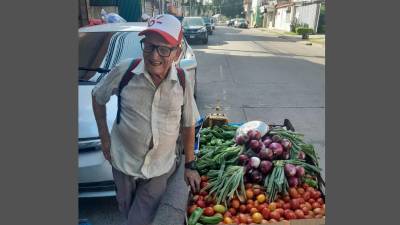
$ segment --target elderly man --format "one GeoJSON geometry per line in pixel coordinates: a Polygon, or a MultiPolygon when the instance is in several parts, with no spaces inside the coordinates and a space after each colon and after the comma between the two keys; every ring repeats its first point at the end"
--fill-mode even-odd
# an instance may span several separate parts
{"type": "Polygon", "coordinates": [[[92,92],[94,112],[102,145],[104,156],[112,165],[114,179],[116,186],[119,208],[126,217],[129,225],[147,225],[151,223],[160,200],[166,189],[167,181],[176,168],[178,149],[177,141],[181,127],[185,159],[185,179],[195,193],[199,190],[200,177],[194,166],[194,131],[195,121],[199,116],[189,79],[185,79],[183,71],[175,66],[181,50],[180,46],[182,39],[182,29],[179,20],[171,15],[165,14],[149,19],[148,28],[138,34],[146,36],[141,40],[143,52],[143,59],[132,59],[126,60],[117,65],[107,76],[96,85],[92,92]],[[107,127],[105,105],[113,94],[118,94],[118,107],[117,117],[110,134],[107,127]]]}

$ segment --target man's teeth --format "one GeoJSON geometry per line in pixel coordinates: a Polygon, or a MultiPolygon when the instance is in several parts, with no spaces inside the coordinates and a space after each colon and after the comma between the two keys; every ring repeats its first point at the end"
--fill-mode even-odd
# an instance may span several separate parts
{"type": "Polygon", "coordinates": [[[161,62],[150,61],[151,64],[157,66],[157,65],[161,65],[161,62]]]}

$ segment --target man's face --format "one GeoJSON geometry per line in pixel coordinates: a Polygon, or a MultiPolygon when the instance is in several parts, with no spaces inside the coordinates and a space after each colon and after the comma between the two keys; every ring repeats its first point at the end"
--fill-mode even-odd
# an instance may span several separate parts
{"type": "MultiPolygon", "coordinates": [[[[146,69],[151,75],[155,75],[164,78],[166,75],[174,60],[178,59],[179,55],[176,46],[173,46],[166,42],[159,34],[153,33],[147,33],[143,41],[143,46],[163,46],[172,49],[169,56],[161,56],[156,48],[151,52],[143,51],[143,56],[146,69]]],[[[161,52],[161,49],[158,50],[161,52]]]]}

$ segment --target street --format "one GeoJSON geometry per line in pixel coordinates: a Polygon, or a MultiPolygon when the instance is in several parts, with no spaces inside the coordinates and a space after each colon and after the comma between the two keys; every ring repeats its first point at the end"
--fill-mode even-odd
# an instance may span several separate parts
{"type": "MultiPolygon", "coordinates": [[[[325,47],[317,44],[308,45],[304,43],[278,37],[278,35],[255,29],[240,29],[223,26],[217,26],[213,34],[209,36],[208,46],[198,43],[190,43],[195,52],[198,63],[197,78],[197,103],[201,116],[214,111],[218,102],[231,121],[236,122],[259,120],[272,124],[282,124],[285,118],[289,119],[297,131],[304,134],[307,141],[314,145],[320,158],[320,165],[323,170],[321,175],[325,178],[325,47]]],[[[89,218],[93,225],[119,225],[123,219],[117,208],[114,198],[101,198],[97,199],[79,199],[79,218],[89,218]]]]}

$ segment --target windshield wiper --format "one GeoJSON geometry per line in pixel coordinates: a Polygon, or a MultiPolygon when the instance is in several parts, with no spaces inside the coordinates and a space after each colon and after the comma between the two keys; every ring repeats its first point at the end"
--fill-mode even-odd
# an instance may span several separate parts
{"type": "Polygon", "coordinates": [[[79,67],[79,70],[91,71],[95,71],[99,73],[107,73],[111,71],[111,69],[97,68],[91,68],[83,67],[79,67]]]}

